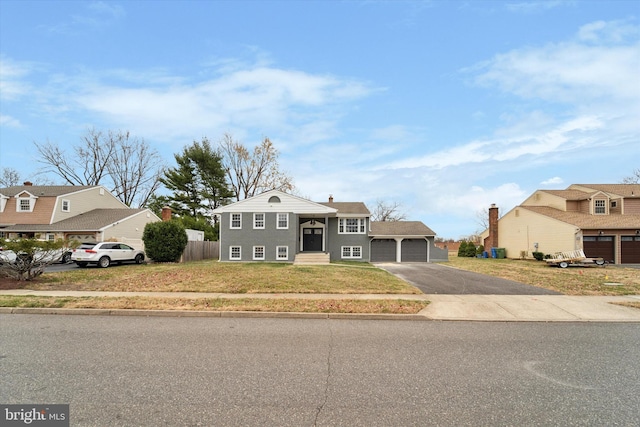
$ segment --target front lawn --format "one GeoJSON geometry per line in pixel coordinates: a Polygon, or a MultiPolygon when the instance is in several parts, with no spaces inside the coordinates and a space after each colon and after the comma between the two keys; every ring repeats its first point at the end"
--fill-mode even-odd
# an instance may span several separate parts
{"type": "Polygon", "coordinates": [[[225,293],[318,293],[341,294],[421,294],[419,290],[389,273],[369,264],[299,265],[271,263],[223,263],[215,261],[203,261],[178,264],[171,263],[117,266],[104,269],[96,268],[85,268],[66,272],[48,273],[31,282],[24,283],[24,288],[36,290],[56,290],[146,292],[202,292],[225,293]]]}
{"type": "Polygon", "coordinates": [[[604,267],[570,267],[565,269],[548,266],[546,262],[527,260],[470,258],[450,256],[450,261],[444,264],[449,266],[515,281],[560,292],[566,295],[635,295],[640,294],[640,270],[609,265],[604,267]]]}

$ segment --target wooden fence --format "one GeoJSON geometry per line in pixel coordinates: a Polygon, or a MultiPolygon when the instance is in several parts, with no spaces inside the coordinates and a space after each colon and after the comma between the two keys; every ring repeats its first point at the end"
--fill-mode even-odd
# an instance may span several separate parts
{"type": "Polygon", "coordinates": [[[187,245],[181,257],[180,262],[197,261],[208,259],[219,259],[219,241],[188,241],[187,245]]]}

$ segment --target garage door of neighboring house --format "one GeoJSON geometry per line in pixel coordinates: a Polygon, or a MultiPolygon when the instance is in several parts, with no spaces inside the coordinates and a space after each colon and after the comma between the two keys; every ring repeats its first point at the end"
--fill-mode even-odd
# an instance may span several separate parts
{"type": "Polygon", "coordinates": [[[79,243],[90,242],[96,242],[96,239],[95,234],[91,233],[93,234],[73,234],[67,235],[67,239],[70,241],[75,240],[81,242],[79,243]]]}
{"type": "Polygon", "coordinates": [[[584,236],[583,240],[584,244],[584,251],[587,258],[602,258],[606,261],[613,263],[615,258],[614,241],[614,236],[584,236]]]}
{"type": "Polygon", "coordinates": [[[396,241],[391,239],[375,239],[371,241],[371,262],[396,262],[396,241]]]}
{"type": "Polygon", "coordinates": [[[640,236],[621,236],[621,263],[628,264],[640,264],[640,236]]]}
{"type": "Polygon", "coordinates": [[[423,239],[406,239],[402,241],[402,249],[401,262],[427,262],[427,241],[423,239]]]}

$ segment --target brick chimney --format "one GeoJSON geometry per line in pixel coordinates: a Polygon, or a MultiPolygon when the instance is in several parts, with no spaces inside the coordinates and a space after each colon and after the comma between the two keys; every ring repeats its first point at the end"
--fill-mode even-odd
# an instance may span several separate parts
{"type": "Polygon", "coordinates": [[[493,203],[489,209],[489,235],[487,241],[488,245],[484,245],[490,248],[497,248],[499,244],[498,227],[498,221],[499,217],[498,212],[498,207],[493,203]]]}
{"type": "Polygon", "coordinates": [[[172,211],[170,207],[166,206],[162,208],[162,210],[161,217],[163,222],[167,222],[171,220],[172,218],[172,211]]]}
{"type": "Polygon", "coordinates": [[[329,195],[329,200],[328,198],[329,203],[333,203],[334,200],[333,195],[329,195]]]}
{"type": "Polygon", "coordinates": [[[30,181],[26,181],[22,184],[25,186],[33,186],[33,183],[30,181]]]}

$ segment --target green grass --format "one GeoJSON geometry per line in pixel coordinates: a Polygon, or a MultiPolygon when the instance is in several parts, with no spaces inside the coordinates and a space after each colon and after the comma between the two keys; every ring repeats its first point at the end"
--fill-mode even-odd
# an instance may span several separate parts
{"type": "Polygon", "coordinates": [[[640,294],[640,270],[618,266],[595,267],[571,267],[564,269],[549,266],[543,261],[502,259],[462,258],[450,255],[450,261],[444,264],[453,267],[519,282],[556,291],[568,295],[635,295],[640,294]]]}
{"type": "Polygon", "coordinates": [[[126,309],[151,310],[230,311],[279,312],[324,313],[410,314],[416,314],[428,305],[428,301],[394,300],[316,299],[286,299],[240,298],[236,299],[218,298],[195,298],[129,297],[63,297],[17,296],[0,296],[0,307],[53,308],[126,309]]]}
{"type": "Polygon", "coordinates": [[[361,293],[388,294],[420,294],[419,290],[391,274],[368,263],[319,265],[298,265],[274,263],[223,263],[215,261],[203,261],[178,264],[171,263],[121,266],[104,269],[92,268],[80,269],[64,272],[45,274],[36,280],[25,284],[25,289],[44,290],[55,290],[173,292],[267,293],[325,293],[348,294],[361,293]]]}

